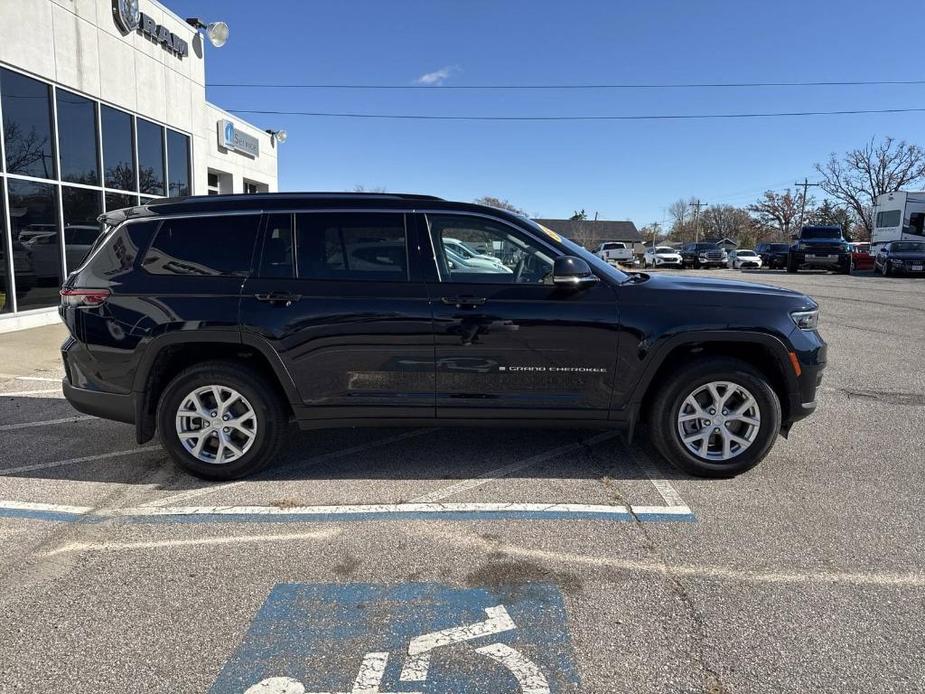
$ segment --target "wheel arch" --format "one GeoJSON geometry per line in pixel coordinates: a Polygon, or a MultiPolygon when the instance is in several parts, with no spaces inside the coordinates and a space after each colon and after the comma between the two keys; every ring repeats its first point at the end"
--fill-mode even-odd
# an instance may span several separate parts
{"type": "Polygon", "coordinates": [[[171,333],[159,336],[150,342],[144,352],[134,375],[136,441],[140,444],[148,441],[154,436],[156,429],[155,415],[160,394],[172,378],[183,369],[199,362],[221,359],[244,362],[267,379],[279,396],[282,403],[291,416],[293,403],[298,402],[298,392],[294,382],[275,350],[263,340],[256,336],[243,336],[237,331],[220,331],[216,330],[197,333],[171,333]]]}
{"type": "Polygon", "coordinates": [[[665,344],[654,354],[635,387],[630,400],[634,412],[633,421],[645,417],[662,383],[671,372],[686,364],[707,356],[721,356],[739,359],[747,363],[767,377],[780,402],[784,421],[788,420],[790,405],[790,393],[798,390],[799,386],[796,376],[790,366],[790,351],[781,339],[765,333],[734,331],[711,331],[707,332],[679,335],[665,344]]]}

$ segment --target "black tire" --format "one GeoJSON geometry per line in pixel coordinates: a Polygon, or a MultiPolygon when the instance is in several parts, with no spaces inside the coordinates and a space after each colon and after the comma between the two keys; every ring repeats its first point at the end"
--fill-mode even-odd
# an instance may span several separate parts
{"type": "Polygon", "coordinates": [[[882,275],[885,277],[890,277],[892,273],[890,268],[889,259],[883,263],[882,268],[882,275]]]}
{"type": "Polygon", "coordinates": [[[789,256],[788,257],[785,270],[789,273],[798,273],[798,265],[794,259],[789,256]]]}
{"type": "Polygon", "coordinates": [[[227,361],[211,361],[194,365],[181,372],[166,386],[159,399],[157,411],[157,425],[160,441],[176,463],[196,477],[211,480],[233,480],[253,474],[264,468],[275,458],[281,447],[283,437],[288,426],[288,416],[279,396],[262,375],[239,362],[227,361]],[[225,386],[236,390],[247,399],[254,411],[257,421],[257,431],[249,450],[232,462],[218,464],[200,461],[183,447],[176,433],[176,414],[184,399],[195,387],[208,385],[225,386]]]}
{"type": "Polygon", "coordinates": [[[683,471],[696,476],[712,478],[732,477],[750,469],[759,463],[771,449],[780,430],[782,415],[779,399],[766,377],[746,362],[734,358],[710,357],[692,362],[673,374],[670,381],[663,386],[656,396],[648,415],[648,435],[653,446],[669,463],[683,471]],[[685,446],[678,431],[678,415],[685,399],[698,388],[713,381],[728,381],[746,388],[754,397],[760,412],[760,424],[753,443],[736,457],[724,462],[714,462],[694,455],[685,446]]]}
{"type": "Polygon", "coordinates": [[[839,266],[838,273],[841,274],[851,274],[851,269],[852,261],[850,258],[842,261],[839,266]]]}

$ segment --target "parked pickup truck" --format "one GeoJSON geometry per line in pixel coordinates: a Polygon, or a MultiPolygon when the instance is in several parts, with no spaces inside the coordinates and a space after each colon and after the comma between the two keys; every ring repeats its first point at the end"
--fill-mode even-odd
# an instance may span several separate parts
{"type": "Polygon", "coordinates": [[[613,264],[619,263],[632,264],[636,263],[633,248],[622,242],[602,242],[594,253],[603,260],[613,264]]]}
{"type": "Polygon", "coordinates": [[[788,254],[787,272],[794,273],[801,269],[821,269],[832,270],[842,274],[850,274],[852,253],[850,246],[845,240],[841,226],[820,226],[808,225],[802,227],[799,233],[792,237],[793,243],[788,254]]]}

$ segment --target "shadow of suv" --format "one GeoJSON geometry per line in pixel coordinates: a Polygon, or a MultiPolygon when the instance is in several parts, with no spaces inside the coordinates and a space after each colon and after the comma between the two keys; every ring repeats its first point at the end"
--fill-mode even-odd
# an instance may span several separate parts
{"type": "Polygon", "coordinates": [[[291,420],[303,428],[430,424],[621,428],[631,437],[641,420],[659,453],[682,470],[705,476],[729,476],[751,468],[766,455],[778,435],[812,412],[827,348],[816,330],[818,311],[815,301],[795,291],[742,282],[625,273],[543,226],[501,210],[418,195],[293,193],[165,199],[103,215],[107,230],[61,290],[61,315],[71,334],[63,346],[65,396],[79,411],[134,424],[139,443],[158,435],[173,458],[196,476],[230,480],[256,471],[273,461],[291,420]],[[460,241],[497,259],[483,267],[456,261],[446,246],[460,241]]]}

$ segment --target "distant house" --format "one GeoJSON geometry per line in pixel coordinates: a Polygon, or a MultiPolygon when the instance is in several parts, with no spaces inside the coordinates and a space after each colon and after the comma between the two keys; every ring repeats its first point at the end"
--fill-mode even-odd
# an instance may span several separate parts
{"type": "Polygon", "coordinates": [[[643,238],[632,221],[580,220],[550,219],[535,219],[536,222],[581,245],[590,250],[596,249],[604,241],[622,241],[628,245],[632,244],[635,253],[640,254],[644,252],[643,238]]]}
{"type": "Polygon", "coordinates": [[[738,248],[738,243],[732,239],[725,237],[724,238],[712,239],[703,239],[703,242],[713,243],[719,245],[727,251],[734,250],[738,248]]]}

